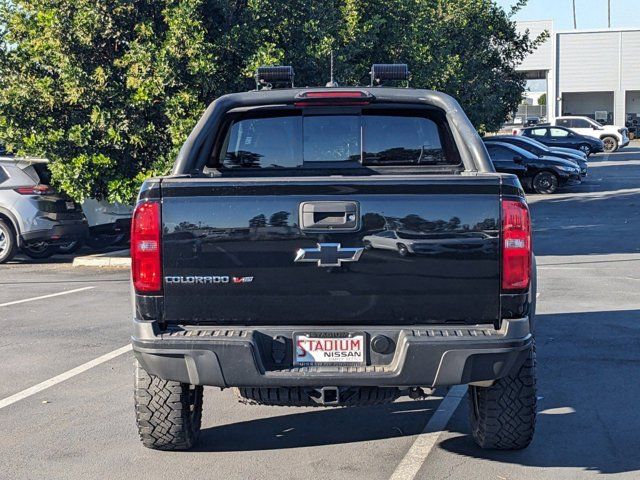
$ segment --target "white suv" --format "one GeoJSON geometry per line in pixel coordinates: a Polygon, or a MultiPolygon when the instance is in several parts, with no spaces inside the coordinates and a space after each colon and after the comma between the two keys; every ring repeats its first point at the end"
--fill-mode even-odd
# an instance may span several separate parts
{"type": "Polygon", "coordinates": [[[551,120],[550,125],[567,127],[579,134],[600,139],[604,142],[604,148],[605,152],[610,153],[624,147],[629,144],[628,129],[624,127],[620,127],[611,125],[602,125],[596,121],[588,117],[582,116],[562,116],[551,120]]]}

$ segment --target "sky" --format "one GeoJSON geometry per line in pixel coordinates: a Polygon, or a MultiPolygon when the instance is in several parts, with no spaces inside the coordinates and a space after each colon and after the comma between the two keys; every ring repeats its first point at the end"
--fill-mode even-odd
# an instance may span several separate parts
{"type": "MultiPolygon", "coordinates": [[[[542,20],[553,19],[555,30],[568,30],[573,28],[572,0],[529,0],[527,5],[515,16],[515,20],[542,20]]],[[[607,28],[607,0],[576,0],[577,28],[582,29],[607,28]]],[[[611,0],[611,27],[633,27],[640,28],[640,0],[611,0]]],[[[513,0],[495,0],[497,4],[508,10],[517,1],[513,0]]]]}

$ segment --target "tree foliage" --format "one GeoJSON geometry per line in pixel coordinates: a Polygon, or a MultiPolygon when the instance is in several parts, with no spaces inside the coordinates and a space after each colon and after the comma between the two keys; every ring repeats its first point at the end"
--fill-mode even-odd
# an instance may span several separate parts
{"type": "Polygon", "coordinates": [[[268,0],[0,0],[0,139],[15,153],[50,157],[54,183],[78,200],[92,195],[115,201],[130,201],[144,177],[167,172],[179,148],[206,106],[220,94],[247,89],[256,66],[281,63],[295,65],[297,85],[318,85],[328,81],[329,51],[335,52],[336,78],[342,85],[367,83],[369,66],[375,62],[406,62],[412,70],[412,85],[446,91],[458,99],[479,130],[494,130],[519,103],[525,80],[514,68],[543,39],[517,33],[511,16],[488,0],[268,0]]]}

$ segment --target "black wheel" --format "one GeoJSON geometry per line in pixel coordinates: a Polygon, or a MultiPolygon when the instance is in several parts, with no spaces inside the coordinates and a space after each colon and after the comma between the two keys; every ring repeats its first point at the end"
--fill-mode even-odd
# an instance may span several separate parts
{"type": "Polygon", "coordinates": [[[11,226],[3,220],[0,220],[0,265],[9,261],[15,256],[17,246],[16,235],[11,226]]]}
{"type": "Polygon", "coordinates": [[[399,255],[403,257],[404,257],[408,256],[410,252],[409,251],[406,245],[402,244],[398,244],[397,246],[399,255]]]}
{"type": "Polygon", "coordinates": [[[118,233],[116,234],[107,234],[94,236],[90,236],[85,239],[85,242],[87,246],[94,250],[99,251],[103,250],[109,247],[114,246],[122,242],[126,237],[126,233],[118,233]]]}
{"type": "Polygon", "coordinates": [[[136,359],[135,384],[134,394],[136,418],[140,438],[145,446],[152,449],[165,450],[187,450],[196,444],[200,433],[203,396],[203,387],[161,379],[148,373],[136,359]]]}
{"type": "Polygon", "coordinates": [[[607,137],[602,138],[602,140],[604,144],[604,150],[606,153],[610,153],[615,152],[618,148],[618,142],[616,138],[611,136],[607,136],[607,137]]]}
{"type": "Polygon", "coordinates": [[[22,247],[21,250],[24,254],[33,259],[45,259],[50,257],[56,253],[56,247],[52,246],[45,242],[41,242],[28,245],[22,247]]]}
{"type": "Polygon", "coordinates": [[[526,448],[532,441],[535,429],[537,400],[536,383],[536,360],[534,343],[525,362],[520,368],[501,379],[489,387],[470,386],[468,395],[471,430],[475,441],[481,448],[490,449],[515,450],[526,448]]]}
{"type": "Polygon", "coordinates": [[[580,144],[578,147],[578,149],[582,152],[588,157],[591,153],[591,147],[587,144],[580,144]]]}
{"type": "Polygon", "coordinates": [[[60,244],[55,247],[56,253],[63,254],[72,254],[77,252],[83,245],[83,241],[77,240],[79,241],[70,242],[66,244],[60,244]]]}
{"type": "Polygon", "coordinates": [[[533,179],[532,184],[533,189],[536,193],[543,194],[552,194],[557,190],[558,186],[558,179],[556,175],[550,172],[541,172],[535,175],[533,179]]]}

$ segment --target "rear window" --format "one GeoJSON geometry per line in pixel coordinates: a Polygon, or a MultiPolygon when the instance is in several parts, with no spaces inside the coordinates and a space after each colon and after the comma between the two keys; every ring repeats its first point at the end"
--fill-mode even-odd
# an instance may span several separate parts
{"type": "Polygon", "coordinates": [[[387,113],[327,114],[323,115],[295,113],[271,117],[237,118],[231,124],[221,150],[220,162],[223,169],[252,168],[286,168],[371,165],[380,166],[445,165],[457,165],[461,163],[452,141],[448,138],[449,132],[445,121],[423,115],[387,113]]]}

